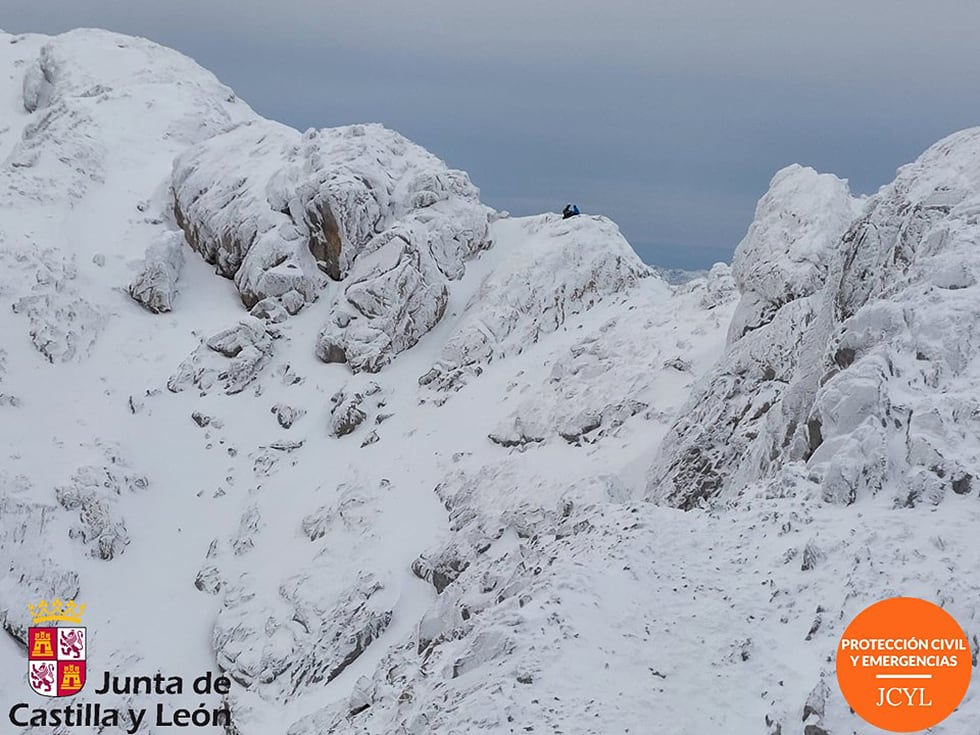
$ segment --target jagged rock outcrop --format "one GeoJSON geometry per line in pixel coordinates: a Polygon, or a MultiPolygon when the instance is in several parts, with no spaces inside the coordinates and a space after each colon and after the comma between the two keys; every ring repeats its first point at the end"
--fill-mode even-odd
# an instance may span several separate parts
{"type": "Polygon", "coordinates": [[[298,147],[302,138],[296,130],[277,123],[257,120],[189,149],[175,160],[172,184],[175,216],[190,246],[216,267],[218,274],[234,279],[246,307],[250,308],[266,297],[275,297],[296,289],[308,302],[313,300],[326,281],[319,272],[301,228],[290,218],[288,207],[290,193],[274,189],[270,179],[289,162],[290,150],[298,147]],[[229,149],[250,154],[229,156],[229,149]],[[278,198],[270,203],[270,196],[278,198]]]}
{"type": "Polygon", "coordinates": [[[330,434],[335,437],[342,437],[351,433],[364,422],[367,416],[361,405],[365,398],[359,393],[353,393],[349,395],[338,393],[333,398],[333,405],[329,424],[330,434]]]}
{"type": "Polygon", "coordinates": [[[896,489],[896,502],[911,505],[923,500],[938,502],[949,489],[962,495],[970,491],[974,477],[980,476],[980,397],[980,220],[980,128],[960,132],[936,144],[914,163],[902,168],[894,183],[883,190],[845,235],[833,275],[835,287],[827,293],[831,332],[816,370],[799,376],[797,391],[805,396],[812,388],[816,394],[808,409],[790,416],[798,421],[791,445],[822,478],[826,498],[849,503],[860,495],[877,492],[888,486],[896,489]]]}
{"type": "MultiPolygon", "coordinates": [[[[384,249],[397,266],[384,267],[385,255],[380,253],[374,266],[362,267],[337,295],[332,310],[351,309],[351,319],[339,325],[337,318],[330,323],[342,331],[355,321],[351,334],[330,336],[354,356],[366,323],[374,333],[383,332],[393,344],[384,349],[397,353],[399,339],[414,345],[416,338],[406,320],[415,317],[420,334],[432,326],[433,299],[444,298],[445,279],[460,277],[464,260],[488,243],[488,209],[479,204],[478,192],[464,173],[448,169],[441,161],[403,137],[378,125],[357,125],[302,133],[275,123],[256,120],[189,150],[175,161],[173,180],[175,214],[190,244],[224,276],[234,279],[245,305],[250,308],[262,299],[296,291],[307,303],[316,299],[328,279],[345,280],[359,256],[384,249]],[[411,291],[422,284],[432,291],[431,297],[411,291]]],[[[321,355],[334,359],[340,352],[321,349],[321,355]]],[[[355,357],[352,368],[366,369],[355,357]]]]}
{"type": "MultiPolygon", "coordinates": [[[[353,433],[373,415],[374,419],[371,423],[376,425],[391,417],[391,413],[374,413],[387,407],[387,391],[383,390],[379,384],[372,381],[356,392],[346,387],[330,397],[331,406],[328,421],[328,429],[331,436],[337,438],[353,433]]],[[[367,442],[373,443],[376,439],[367,442]]]]}
{"type": "Polygon", "coordinates": [[[145,308],[153,313],[164,313],[172,310],[176,296],[176,287],[184,261],[183,247],[184,239],[179,233],[169,232],[147,248],[143,266],[139,274],[129,286],[130,296],[145,308]]]}
{"type": "MultiPolygon", "coordinates": [[[[978,288],[980,226],[975,215],[980,207],[980,128],[955,134],[933,146],[875,195],[829,253],[824,287],[778,308],[766,324],[739,336],[736,327],[726,356],[697,389],[655,462],[648,484],[650,496],[686,509],[718,495],[734,494],[749,481],[770,477],[787,462],[803,461],[829,501],[843,503],[887,489],[899,505],[939,501],[947,491],[967,494],[980,471],[980,449],[971,438],[980,434],[980,367],[980,302],[978,288]]],[[[754,293],[744,323],[756,324],[765,312],[754,293]]],[[[819,271],[807,264],[802,271],[795,266],[782,278],[792,285],[798,273],[819,271]]],[[[778,236],[772,253],[785,251],[778,236]]],[[[760,227],[750,233],[756,240],[765,230],[760,227]]],[[[824,219],[836,227],[839,215],[824,219]]],[[[787,260],[777,256],[774,269],[787,260]]]]}

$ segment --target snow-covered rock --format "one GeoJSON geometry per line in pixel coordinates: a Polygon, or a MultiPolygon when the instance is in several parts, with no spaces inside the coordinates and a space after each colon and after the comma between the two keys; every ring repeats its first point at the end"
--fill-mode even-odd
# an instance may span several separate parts
{"type": "Polygon", "coordinates": [[[484,366],[495,360],[520,353],[546,335],[561,329],[569,316],[586,312],[604,299],[621,294],[643,278],[654,277],[653,271],[642,263],[613,223],[603,217],[581,216],[563,220],[554,214],[518,221],[501,221],[499,227],[521,229],[521,250],[507,253],[507,258],[485,278],[457,321],[457,325],[440,350],[439,359],[419,380],[420,384],[442,391],[459,390],[466,381],[466,376],[480,373],[484,366]]]}
{"type": "Polygon", "coordinates": [[[294,423],[306,414],[306,410],[304,409],[286,404],[277,404],[270,410],[275,416],[278,423],[283,429],[291,429],[294,423]]]}
{"type": "MultiPolygon", "coordinates": [[[[121,247],[130,245],[120,232],[125,221],[120,212],[135,189],[124,183],[110,201],[111,215],[97,199],[106,186],[119,186],[118,175],[136,156],[163,157],[228,127],[255,114],[209,73],[184,56],[146,40],[93,29],[79,29],[56,37],[16,36],[5,40],[4,63],[10,65],[10,90],[4,100],[17,100],[16,108],[4,109],[0,148],[0,216],[6,236],[0,238],[0,261],[7,261],[2,251],[9,246],[14,264],[8,291],[15,297],[13,309],[27,318],[26,330],[39,351],[52,363],[88,359],[111,316],[104,296],[112,287],[105,275],[90,280],[80,252],[92,250],[87,233],[97,230],[105,240],[116,240],[121,247]],[[46,207],[65,208],[76,220],[65,232],[53,231],[40,213],[46,207]]],[[[152,191],[164,182],[143,167],[144,187],[152,191]]],[[[90,260],[98,268],[107,261],[101,252],[90,260]]],[[[135,246],[140,253],[147,247],[144,239],[135,246]]],[[[8,288],[0,275],[0,294],[8,288]]]]}
{"type": "Polygon", "coordinates": [[[57,487],[55,493],[57,501],[65,510],[77,512],[77,521],[69,531],[69,536],[88,547],[91,556],[104,560],[111,560],[123,553],[130,540],[125,521],[118,511],[119,497],[125,492],[130,493],[147,489],[148,480],[141,475],[121,474],[120,468],[100,467],[89,465],[81,467],[72,475],[68,484],[57,487]]]}
{"type": "Polygon", "coordinates": [[[814,294],[823,287],[833,251],[844,232],[859,212],[860,201],[851,197],[847,183],[830,174],[819,174],[812,169],[793,165],[780,170],[772,179],[769,190],[758,203],[754,219],[747,234],[736,249],[732,270],[742,297],[732,322],[729,341],[733,342],[749,331],[765,326],[782,306],[794,300],[814,294]]]}
{"type": "MultiPolygon", "coordinates": [[[[301,133],[277,123],[256,121],[192,148],[175,162],[173,180],[176,216],[191,246],[228,278],[233,278],[246,306],[250,307],[262,299],[295,290],[308,302],[315,300],[329,278],[343,280],[360,254],[370,253],[395,239],[418,258],[430,259],[450,278],[460,277],[463,260],[487,243],[488,210],[479,204],[477,191],[464,173],[448,169],[441,161],[403,137],[378,125],[359,125],[301,133]]],[[[350,301],[365,321],[396,316],[406,297],[392,306],[382,302],[365,313],[363,300],[350,301]]],[[[352,294],[371,289],[358,281],[375,280],[379,274],[362,271],[345,290],[352,294]]],[[[398,319],[388,329],[390,338],[400,338],[398,319]]],[[[383,280],[374,286],[398,287],[383,280]]],[[[384,321],[374,329],[384,331],[384,321]]]]}
{"type": "MultiPolygon", "coordinates": [[[[293,735],[329,731],[348,733],[389,732],[424,733],[464,729],[539,728],[543,722],[556,732],[580,723],[580,732],[608,732],[610,721],[621,723],[622,728],[639,727],[647,702],[627,709],[595,695],[595,683],[604,662],[632,670],[642,656],[630,656],[624,640],[617,640],[616,625],[599,626],[586,635],[575,612],[582,596],[587,607],[617,587],[619,602],[624,604],[632,584],[622,585],[630,572],[598,590],[599,566],[606,566],[606,574],[620,575],[620,560],[636,565],[640,558],[613,553],[600,565],[599,559],[627,535],[615,527],[628,521],[635,529],[648,525],[627,509],[619,510],[626,492],[617,478],[600,476],[586,479],[567,489],[545,477],[529,477],[509,468],[487,466],[472,474],[460,473],[448,476],[438,490],[450,512],[455,541],[420,558],[412,568],[439,591],[439,596],[419,622],[409,645],[389,649],[372,676],[359,681],[351,696],[301,719],[288,730],[293,735]]],[[[619,606],[619,616],[634,615],[633,604],[619,606]]],[[[652,679],[644,667],[645,676],[635,682],[638,690],[652,679]]],[[[629,676],[621,678],[616,686],[628,687],[629,676]]]]}
{"type": "Polygon", "coordinates": [[[607,318],[577,338],[565,351],[551,356],[547,378],[537,385],[517,378],[507,386],[507,398],[518,402],[513,411],[489,433],[490,440],[503,447],[529,448],[557,439],[576,446],[590,446],[618,433],[623,424],[632,419],[648,422],[672,415],[678,406],[669,398],[677,381],[688,382],[709,364],[692,343],[684,339],[664,340],[664,329],[683,317],[693,334],[727,328],[737,296],[729,267],[721,264],[702,277],[687,282],[673,293],[667,285],[655,279],[646,279],[643,290],[632,289],[619,296],[630,305],[624,313],[615,297],[601,310],[607,318]],[[643,355],[643,360],[630,359],[634,355],[643,355]]]}
{"type": "Polygon", "coordinates": [[[647,485],[654,495],[687,509],[719,493],[727,473],[736,485],[756,478],[780,453],[768,446],[770,411],[780,401],[802,356],[809,325],[814,321],[820,304],[816,294],[824,288],[833,251],[857,210],[857,202],[850,197],[845,181],[798,166],[789,166],[773,176],[769,191],[759,202],[754,220],[736,252],[732,271],[742,295],[729,328],[728,349],[722,361],[702,380],[663,444],[647,485]]]}
{"type": "Polygon", "coordinates": [[[257,599],[245,587],[225,592],[224,604],[215,626],[213,642],[220,667],[246,689],[257,689],[263,696],[279,702],[289,701],[309,688],[328,684],[363,653],[391,622],[390,600],[386,600],[381,583],[370,575],[362,575],[330,605],[322,605],[309,597],[314,577],[297,574],[279,589],[280,605],[288,606],[288,616],[278,616],[270,608],[256,608],[257,599]],[[257,641],[264,641],[260,649],[256,649],[257,641]],[[260,621],[261,628],[250,627],[260,621]]]}
{"type": "Polygon", "coordinates": [[[287,126],[265,121],[254,121],[190,149],[175,161],[172,181],[175,216],[191,247],[216,266],[218,274],[235,280],[245,305],[250,308],[266,297],[281,295],[291,290],[298,290],[306,301],[312,301],[324,283],[302,232],[285,211],[289,194],[270,190],[270,180],[286,161],[290,149],[299,146],[301,135],[287,126]],[[242,157],[228,155],[231,150],[249,153],[242,157]],[[269,194],[279,196],[280,201],[269,203],[269,194]]]}
{"type": "MultiPolygon", "coordinates": [[[[241,574],[235,583],[222,587],[223,605],[215,623],[213,641],[219,664],[239,683],[270,701],[289,701],[312,689],[323,688],[359,658],[391,623],[394,600],[385,578],[364,567],[346,563],[363,557],[366,549],[379,541],[373,523],[380,513],[381,501],[390,491],[390,483],[382,482],[377,493],[355,481],[339,487],[335,501],[315,509],[297,521],[305,542],[301,552],[303,563],[288,570],[272,585],[261,583],[250,574],[241,574]]],[[[247,544],[250,551],[257,542],[262,524],[257,507],[247,510],[232,546],[247,544]]],[[[218,579],[222,562],[219,555],[210,559],[204,578],[218,579]]]]}
{"type": "MultiPolygon", "coordinates": [[[[785,463],[800,460],[821,483],[827,500],[846,504],[888,488],[896,505],[913,505],[921,500],[937,503],[947,491],[969,493],[980,470],[976,397],[980,384],[980,337],[974,332],[980,316],[977,280],[980,264],[975,245],[980,236],[975,214],[980,200],[980,130],[971,128],[941,141],[900,171],[896,180],[872,198],[829,253],[824,287],[806,286],[812,295],[792,300],[776,310],[767,323],[735,339],[724,358],[695,392],[654,465],[648,486],[652,496],[686,508],[718,495],[737,495],[746,482],[769,478],[785,463]]],[[[754,225],[750,233],[753,249],[761,252],[764,227],[754,225]]],[[[783,232],[777,229],[773,254],[782,255],[783,232]]],[[[764,217],[780,206],[770,200],[762,210],[764,217]]],[[[833,234],[841,220],[836,214],[829,221],[833,234]]],[[[803,271],[815,275],[819,270],[807,265],[803,271]]],[[[801,292],[798,280],[789,292],[801,292]]],[[[844,202],[838,186],[834,199],[844,202]]]]}
{"type": "Polygon", "coordinates": [[[815,392],[811,405],[802,404],[791,416],[800,419],[790,445],[822,478],[826,498],[849,503],[862,494],[894,488],[896,504],[937,503],[949,490],[965,495],[976,488],[975,478],[980,477],[980,356],[980,255],[976,246],[980,239],[980,128],[952,135],[929,149],[915,163],[902,168],[894,183],[882,190],[844,237],[833,273],[835,287],[827,292],[830,333],[818,366],[800,375],[794,389],[802,396],[815,392]]]}
{"type": "Polygon", "coordinates": [[[346,362],[354,371],[377,372],[391,361],[394,356],[413,346],[442,319],[450,293],[445,278],[428,252],[419,250],[411,240],[396,235],[376,251],[358,259],[349,277],[343,296],[332,306],[330,318],[317,339],[316,354],[324,362],[346,362]]]}
{"type": "Polygon", "coordinates": [[[86,359],[91,353],[104,327],[107,316],[104,308],[82,294],[78,284],[78,270],[74,256],[64,254],[52,249],[35,249],[16,256],[16,268],[33,275],[33,282],[29,291],[10,305],[13,313],[26,317],[30,339],[36,349],[51,363],[86,359]]]}
{"type": "Polygon", "coordinates": [[[199,388],[202,393],[208,393],[217,383],[226,394],[239,393],[253,381],[267,364],[273,352],[273,336],[259,319],[250,316],[241,319],[236,326],[222,331],[210,337],[182,362],[168,381],[167,386],[170,391],[179,392],[193,386],[199,388]]]}
{"type": "Polygon", "coordinates": [[[179,233],[168,233],[164,237],[150,245],[146,252],[143,266],[139,274],[129,286],[129,292],[133,299],[153,313],[168,312],[172,310],[176,296],[176,287],[184,261],[183,248],[184,239],[179,233]]]}
{"type": "Polygon", "coordinates": [[[351,433],[365,421],[367,415],[361,407],[364,399],[360,393],[354,393],[347,395],[342,392],[333,397],[333,408],[331,409],[330,428],[331,435],[335,437],[341,437],[351,433]]]}
{"type": "MultiPolygon", "coordinates": [[[[392,414],[384,412],[387,405],[388,394],[378,383],[371,381],[359,390],[353,390],[346,386],[331,396],[328,423],[329,435],[336,438],[342,437],[352,433],[365,423],[376,425],[390,418],[392,414]]],[[[374,438],[367,443],[373,443],[378,439],[374,438]]]]}

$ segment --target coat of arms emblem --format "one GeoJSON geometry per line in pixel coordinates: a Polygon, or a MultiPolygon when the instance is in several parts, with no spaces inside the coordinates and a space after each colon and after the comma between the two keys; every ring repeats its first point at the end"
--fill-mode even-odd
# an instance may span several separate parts
{"type": "Polygon", "coordinates": [[[48,697],[62,697],[77,694],[85,685],[87,642],[86,628],[78,626],[85,609],[85,605],[78,605],[73,601],[63,602],[56,598],[51,604],[43,600],[36,605],[28,605],[34,624],[28,630],[28,676],[31,689],[37,694],[48,697]],[[73,625],[63,626],[58,623],[68,623],[73,625]]]}

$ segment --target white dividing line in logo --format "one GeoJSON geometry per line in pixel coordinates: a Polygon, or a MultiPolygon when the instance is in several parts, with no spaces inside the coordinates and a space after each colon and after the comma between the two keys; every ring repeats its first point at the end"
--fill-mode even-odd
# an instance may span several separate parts
{"type": "Polygon", "coordinates": [[[908,680],[915,679],[917,680],[932,679],[934,675],[928,674],[878,674],[874,677],[877,679],[887,679],[908,680]]]}

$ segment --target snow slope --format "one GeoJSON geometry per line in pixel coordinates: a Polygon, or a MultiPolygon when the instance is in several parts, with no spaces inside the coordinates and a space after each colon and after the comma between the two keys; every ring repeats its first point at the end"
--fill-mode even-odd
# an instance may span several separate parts
{"type": "MultiPolygon", "coordinates": [[[[483,207],[469,178],[392,131],[375,124],[302,133],[259,118],[203,68],[148,41],[82,29],[56,38],[0,35],[0,562],[2,703],[27,697],[22,648],[29,601],[59,596],[87,603],[92,671],[125,675],[229,673],[235,733],[764,732],[867,733],[838,696],[829,662],[842,628],[863,606],[890,594],[920,595],[946,604],[974,636],[976,472],[975,389],[977,131],[967,131],[938,145],[868,202],[855,201],[838,179],[797,167],[778,173],[734,262],[675,287],[640,262],[614,224],[600,216],[505,218],[483,207]]],[[[980,707],[973,694],[938,732],[960,733],[980,707]]]]}

